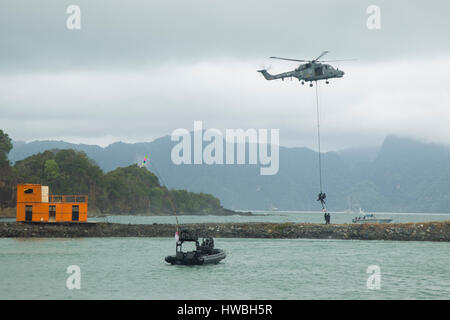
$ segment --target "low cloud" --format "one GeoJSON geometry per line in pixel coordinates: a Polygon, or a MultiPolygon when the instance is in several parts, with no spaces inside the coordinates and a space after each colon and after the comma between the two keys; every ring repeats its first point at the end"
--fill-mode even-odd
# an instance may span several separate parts
{"type": "MultiPolygon", "coordinates": [[[[225,58],[195,64],[174,64],[170,63],[151,65],[132,71],[105,71],[101,70],[11,74],[0,75],[0,98],[1,112],[0,125],[14,140],[63,139],[73,142],[99,143],[103,145],[119,140],[131,142],[146,141],[168,134],[178,128],[193,129],[194,120],[202,120],[205,127],[223,130],[227,128],[279,128],[281,145],[316,147],[315,89],[295,81],[267,81],[256,71],[265,60],[236,61],[225,58]]],[[[449,98],[450,76],[442,71],[450,69],[450,58],[436,60],[405,60],[367,65],[360,61],[337,65],[346,72],[344,78],[331,80],[329,85],[320,82],[319,89],[323,150],[380,144],[386,135],[393,134],[450,145],[450,117],[449,98]]],[[[271,61],[273,73],[294,69],[295,64],[271,61]]]]}

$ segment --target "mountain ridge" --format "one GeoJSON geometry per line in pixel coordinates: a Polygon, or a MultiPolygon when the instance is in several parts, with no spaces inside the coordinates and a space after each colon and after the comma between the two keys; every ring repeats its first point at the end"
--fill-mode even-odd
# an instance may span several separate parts
{"type": "MultiPolygon", "coordinates": [[[[219,198],[224,206],[233,209],[258,209],[262,210],[276,207],[282,210],[318,210],[320,206],[316,201],[319,190],[317,152],[305,147],[280,147],[280,168],[278,174],[271,176],[260,176],[258,165],[174,165],[170,158],[171,149],[178,142],[172,142],[169,136],[164,136],[149,142],[130,143],[116,142],[105,147],[56,141],[13,142],[13,148],[8,156],[11,161],[16,161],[37,152],[53,149],[68,148],[83,151],[106,172],[141,161],[146,154],[150,157],[150,164],[148,169],[161,176],[170,188],[185,189],[192,192],[208,192],[219,198]]],[[[358,210],[360,206],[367,211],[415,212],[450,212],[450,148],[442,145],[416,141],[409,138],[394,136],[387,136],[380,148],[356,148],[322,153],[324,190],[327,194],[327,205],[330,210],[341,211],[348,209],[358,210]]]]}

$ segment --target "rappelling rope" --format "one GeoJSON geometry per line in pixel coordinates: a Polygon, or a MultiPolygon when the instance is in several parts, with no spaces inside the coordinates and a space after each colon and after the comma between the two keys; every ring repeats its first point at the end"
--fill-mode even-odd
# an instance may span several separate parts
{"type": "Polygon", "coordinates": [[[317,123],[317,127],[318,145],[318,149],[319,169],[319,175],[320,189],[320,193],[322,193],[322,179],[321,160],[321,151],[320,132],[320,118],[319,109],[318,90],[318,85],[316,80],[316,87],[315,85],[316,91],[316,103],[317,123]]]}
{"type": "Polygon", "coordinates": [[[322,167],[321,152],[320,131],[320,119],[319,106],[318,89],[318,85],[317,81],[315,81],[316,85],[315,84],[316,90],[316,105],[317,123],[317,127],[318,147],[318,151],[319,173],[319,177],[320,193],[319,193],[317,201],[321,201],[322,209],[326,211],[325,202],[326,195],[323,191],[322,186],[322,167]]]}

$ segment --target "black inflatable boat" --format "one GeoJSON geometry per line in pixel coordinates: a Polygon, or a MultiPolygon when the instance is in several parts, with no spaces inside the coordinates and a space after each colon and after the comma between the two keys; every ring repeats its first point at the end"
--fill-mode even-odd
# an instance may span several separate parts
{"type": "Polygon", "coordinates": [[[201,245],[199,242],[198,237],[194,235],[190,232],[186,230],[182,230],[180,233],[179,239],[176,244],[176,255],[168,256],[165,259],[165,261],[173,265],[195,265],[212,264],[217,263],[227,256],[223,250],[214,248],[214,242],[213,238],[203,238],[201,245]],[[196,246],[196,250],[185,252],[182,251],[182,246],[185,241],[195,242],[196,246]]]}

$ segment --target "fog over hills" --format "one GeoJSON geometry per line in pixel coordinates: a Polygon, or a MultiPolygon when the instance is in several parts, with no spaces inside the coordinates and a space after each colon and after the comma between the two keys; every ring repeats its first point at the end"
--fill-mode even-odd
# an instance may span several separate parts
{"type": "MultiPolygon", "coordinates": [[[[105,171],[110,171],[118,167],[141,162],[146,154],[151,160],[148,169],[156,173],[169,188],[186,189],[193,192],[208,192],[219,198],[224,207],[235,209],[267,209],[273,207],[283,210],[319,210],[321,205],[316,201],[319,190],[317,152],[307,148],[292,148],[280,147],[279,162],[279,172],[275,175],[260,175],[260,165],[174,165],[170,158],[171,151],[176,142],[172,142],[168,135],[150,142],[138,143],[114,143],[104,148],[97,145],[73,144],[62,141],[35,141],[27,143],[16,141],[8,157],[12,162],[23,159],[30,155],[50,149],[73,149],[83,151],[105,171]]],[[[367,211],[406,212],[450,212],[450,148],[442,145],[425,143],[389,135],[380,148],[357,148],[322,154],[323,166],[323,180],[324,190],[327,194],[327,205],[330,211],[338,211],[362,208],[367,211]]]]}

